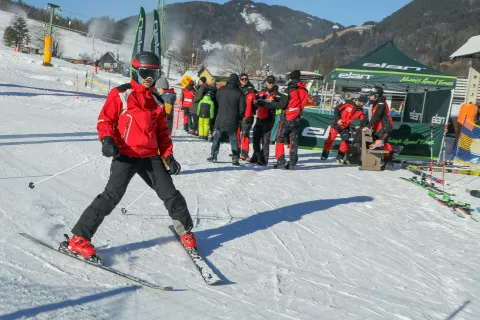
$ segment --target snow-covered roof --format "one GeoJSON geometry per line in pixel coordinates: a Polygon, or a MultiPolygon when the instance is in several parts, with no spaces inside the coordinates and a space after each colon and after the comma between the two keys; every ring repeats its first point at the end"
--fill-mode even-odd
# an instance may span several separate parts
{"type": "Polygon", "coordinates": [[[450,56],[451,59],[458,58],[466,58],[471,57],[474,55],[480,55],[480,35],[478,35],[471,38],[461,47],[454,53],[450,56]]]}

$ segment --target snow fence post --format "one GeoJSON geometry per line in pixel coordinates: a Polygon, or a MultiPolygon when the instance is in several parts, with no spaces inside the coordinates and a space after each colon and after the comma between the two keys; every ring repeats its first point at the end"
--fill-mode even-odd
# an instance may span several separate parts
{"type": "Polygon", "coordinates": [[[76,89],[77,99],[79,96],[79,78],[77,73],[76,78],[76,89]]]}
{"type": "Polygon", "coordinates": [[[88,72],[87,70],[85,77],[85,89],[87,87],[88,83],[88,72]]]}
{"type": "Polygon", "coordinates": [[[91,83],[91,88],[93,91],[93,83],[95,74],[92,72],[91,83]]]}
{"type": "Polygon", "coordinates": [[[111,79],[109,79],[108,89],[107,94],[107,96],[110,90],[111,84],[111,79]]]}

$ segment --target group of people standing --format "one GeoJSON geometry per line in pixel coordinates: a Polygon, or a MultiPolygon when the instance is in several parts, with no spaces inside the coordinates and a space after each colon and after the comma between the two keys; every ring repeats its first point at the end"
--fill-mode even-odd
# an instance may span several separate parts
{"type": "Polygon", "coordinates": [[[389,152],[384,157],[384,168],[389,169],[393,168],[393,148],[387,141],[388,136],[394,128],[393,121],[391,117],[389,108],[384,95],[383,88],[376,86],[369,92],[353,100],[348,100],[334,108],[334,118],[330,128],[329,137],[325,140],[321,160],[327,160],[335,138],[339,135],[342,141],[336,157],[336,161],[343,164],[349,162],[344,160],[345,155],[350,148],[350,141],[361,143],[360,135],[361,131],[371,131],[371,135],[376,139],[370,145],[370,149],[382,149],[389,152]],[[359,125],[352,128],[352,124],[358,118],[360,121],[359,125]],[[364,108],[368,104],[368,115],[365,115],[364,108]],[[351,134],[353,130],[353,139],[351,139],[351,134]]]}
{"type": "Polygon", "coordinates": [[[299,126],[302,112],[307,103],[308,95],[306,84],[300,81],[300,70],[290,72],[288,86],[284,93],[280,92],[274,76],[268,76],[265,80],[265,87],[258,92],[250,82],[248,74],[231,74],[228,79],[226,85],[217,90],[216,84],[208,85],[205,78],[200,78],[197,90],[195,90],[193,80],[183,90],[181,102],[184,113],[184,131],[203,139],[208,140],[208,135],[212,133],[212,141],[211,156],[206,160],[216,163],[221,142],[224,136],[228,136],[232,153],[232,164],[238,166],[240,160],[264,166],[268,165],[271,133],[275,122],[275,116],[277,109],[281,113],[279,128],[276,138],[275,157],[278,162],[274,165],[274,169],[287,169],[294,170],[298,159],[298,142],[299,126]],[[285,153],[285,143],[288,143],[290,151],[290,161],[286,164],[285,153]],[[249,157],[250,147],[250,132],[253,126],[253,155],[249,157]]]}

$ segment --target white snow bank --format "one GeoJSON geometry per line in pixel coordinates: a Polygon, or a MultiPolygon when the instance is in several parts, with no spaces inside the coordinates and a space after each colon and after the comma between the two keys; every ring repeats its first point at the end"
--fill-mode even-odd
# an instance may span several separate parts
{"type": "Polygon", "coordinates": [[[243,12],[241,14],[247,24],[255,24],[256,30],[261,33],[262,33],[268,30],[272,29],[271,22],[261,15],[261,14],[253,12],[247,12],[247,8],[244,8],[243,12]]]}

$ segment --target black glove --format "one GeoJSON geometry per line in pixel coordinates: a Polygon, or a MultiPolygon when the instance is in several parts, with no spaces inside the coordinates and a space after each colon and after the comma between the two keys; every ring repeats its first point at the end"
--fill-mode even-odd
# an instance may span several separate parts
{"type": "Polygon", "coordinates": [[[181,169],[181,165],[174,159],[173,155],[169,155],[165,160],[169,168],[168,172],[169,172],[170,175],[177,175],[180,173],[181,169]]]}
{"type": "Polygon", "coordinates": [[[120,155],[119,149],[118,148],[114,141],[113,137],[107,136],[102,139],[102,154],[106,157],[113,157],[114,160],[118,158],[120,155]]]}
{"type": "Polygon", "coordinates": [[[257,101],[256,105],[259,106],[264,106],[265,105],[265,101],[263,100],[257,100],[257,101]]]}

